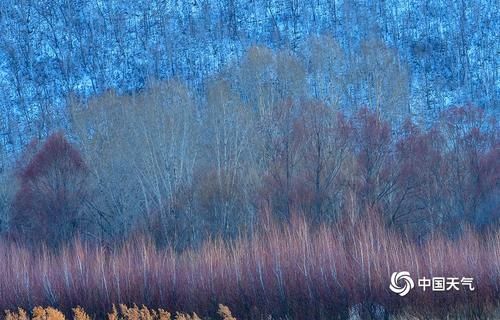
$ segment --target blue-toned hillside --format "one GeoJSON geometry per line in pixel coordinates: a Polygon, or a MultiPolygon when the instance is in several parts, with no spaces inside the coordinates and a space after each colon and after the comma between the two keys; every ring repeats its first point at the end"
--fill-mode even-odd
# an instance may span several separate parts
{"type": "Polygon", "coordinates": [[[102,1],[64,0],[20,1],[4,0],[0,5],[0,87],[1,101],[0,144],[11,150],[27,143],[31,137],[45,136],[55,127],[67,126],[66,98],[70,94],[85,98],[112,88],[122,93],[136,92],[147,85],[149,79],[177,78],[185,81],[195,90],[204,90],[205,79],[224,69],[228,73],[252,45],[266,46],[275,50],[291,51],[303,63],[309,87],[303,95],[332,101],[347,109],[363,105],[374,107],[383,104],[425,119],[432,119],[439,111],[452,105],[472,103],[496,113],[500,90],[498,75],[499,63],[499,13],[498,2],[491,0],[466,1],[432,0],[423,1],[407,0],[372,1],[368,0],[319,0],[315,1],[275,0],[238,1],[196,0],[189,1],[165,0],[120,0],[102,1]],[[321,77],[326,85],[318,85],[316,77],[321,77]],[[396,98],[390,96],[394,90],[398,92],[396,98]]]}

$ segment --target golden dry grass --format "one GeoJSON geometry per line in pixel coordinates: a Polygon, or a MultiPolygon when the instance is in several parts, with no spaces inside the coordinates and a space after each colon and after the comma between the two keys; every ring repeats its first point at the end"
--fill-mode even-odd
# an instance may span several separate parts
{"type": "Polygon", "coordinates": [[[78,307],[72,309],[74,314],[74,320],[91,320],[91,317],[86,313],[84,309],[79,306],[76,306],[78,307]]]}
{"type": "Polygon", "coordinates": [[[167,311],[163,309],[153,310],[155,309],[149,309],[145,305],[140,308],[134,304],[131,308],[123,304],[120,304],[118,309],[113,304],[113,309],[111,313],[108,314],[108,320],[171,320],[171,314],[167,311]]]}
{"type": "Polygon", "coordinates": [[[51,307],[44,308],[42,307],[35,307],[32,311],[31,318],[25,310],[19,308],[17,312],[6,311],[6,320],[61,320],[65,320],[65,316],[58,310],[51,307]]]}
{"type": "Polygon", "coordinates": [[[222,304],[219,304],[219,308],[218,313],[222,318],[224,320],[236,320],[235,316],[234,318],[229,308],[226,306],[222,304]]]}
{"type": "MultiPolygon", "coordinates": [[[[140,308],[135,304],[131,307],[121,303],[117,308],[114,304],[111,312],[107,316],[107,320],[202,320],[196,313],[191,314],[178,312],[173,319],[170,313],[163,309],[150,309],[144,305],[140,308]]],[[[66,319],[63,313],[56,309],[51,307],[36,307],[31,311],[31,316],[24,310],[20,308],[16,311],[5,310],[5,320],[64,320],[66,319]]],[[[73,320],[89,320],[93,319],[86,312],[82,307],[78,306],[72,309],[73,313],[73,320]]],[[[218,313],[223,320],[236,320],[227,306],[220,304],[219,307],[218,313]]]]}
{"type": "MultiPolygon", "coordinates": [[[[189,314],[176,311],[175,316],[163,309],[150,309],[145,306],[139,307],[135,304],[130,307],[121,303],[117,308],[114,304],[110,313],[107,314],[107,320],[203,320],[195,313],[189,314]]],[[[20,308],[16,311],[5,310],[5,320],[67,320],[61,311],[51,307],[35,307],[30,313],[20,308]]],[[[433,320],[442,319],[442,316],[432,314],[423,310],[408,309],[396,314],[391,315],[389,319],[396,320],[433,320]]],[[[466,312],[459,310],[447,314],[446,319],[455,319],[459,320],[474,319],[500,319],[500,308],[496,307],[485,315],[472,317],[466,312]]],[[[72,320],[86,320],[101,319],[98,317],[91,317],[82,307],[78,306],[72,309],[73,313],[72,320]]],[[[231,310],[223,304],[219,304],[217,313],[220,320],[238,320],[232,314],[231,310]]],[[[291,318],[275,318],[268,316],[259,319],[276,320],[289,319],[291,318]]],[[[360,317],[355,315],[352,319],[360,319],[360,317]]],[[[206,319],[217,320],[213,318],[202,318],[206,319]]],[[[324,320],[330,318],[320,318],[324,320]]]]}
{"type": "Polygon", "coordinates": [[[6,312],[6,320],[29,320],[29,317],[25,310],[19,308],[17,312],[12,312],[8,310],[6,312]]]}

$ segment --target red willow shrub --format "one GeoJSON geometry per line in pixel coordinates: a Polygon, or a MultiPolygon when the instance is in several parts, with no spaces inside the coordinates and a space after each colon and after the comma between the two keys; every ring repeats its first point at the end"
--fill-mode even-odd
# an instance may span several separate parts
{"type": "Polygon", "coordinates": [[[338,114],[316,102],[301,104],[294,109],[287,105],[283,116],[277,117],[278,129],[273,130],[268,147],[271,159],[262,171],[262,183],[256,185],[257,203],[266,202],[270,205],[274,216],[288,219],[290,211],[298,210],[307,215],[310,222],[321,223],[334,221],[346,213],[361,216],[365,210],[377,210],[383,214],[386,222],[406,231],[416,238],[423,238],[436,230],[445,230],[451,237],[459,234],[464,224],[471,224],[480,228],[498,223],[499,168],[498,155],[499,151],[498,124],[494,118],[489,119],[476,107],[456,107],[444,112],[440,121],[426,129],[410,121],[394,127],[380,115],[365,108],[349,116],[338,114]]]}
{"type": "Polygon", "coordinates": [[[466,224],[481,228],[498,225],[500,208],[498,200],[500,175],[498,158],[499,150],[498,122],[493,118],[487,118],[479,108],[468,106],[452,108],[443,113],[440,121],[426,130],[408,120],[395,131],[380,116],[365,109],[360,111],[352,121],[355,139],[352,149],[356,161],[352,169],[346,171],[345,177],[360,213],[367,209],[382,212],[386,222],[405,230],[409,234],[418,238],[424,237],[436,230],[443,230],[452,237],[458,235],[466,224]]]}
{"type": "Polygon", "coordinates": [[[92,314],[103,315],[113,303],[144,304],[154,308],[195,311],[199,314],[214,314],[219,302],[228,305],[238,319],[253,319],[265,315],[283,316],[288,315],[295,319],[345,318],[353,307],[367,313],[377,310],[394,313],[413,309],[438,314],[460,307],[482,312],[498,303],[500,272],[500,231],[480,235],[466,229],[460,239],[453,241],[435,234],[420,246],[402,236],[387,229],[375,213],[366,213],[363,219],[342,221],[337,224],[312,229],[302,218],[295,216],[289,225],[279,226],[270,222],[264,230],[249,238],[243,238],[230,242],[211,240],[199,249],[177,253],[169,249],[158,249],[148,240],[130,241],[120,248],[112,249],[90,245],[77,240],[57,253],[51,250],[32,252],[19,245],[0,243],[0,309],[31,308],[36,305],[51,305],[70,313],[72,307],[79,305],[92,314]],[[442,292],[434,293],[416,288],[403,298],[389,291],[390,277],[393,271],[409,271],[413,278],[439,276],[474,277],[476,291],[442,292]]]}
{"type": "Polygon", "coordinates": [[[49,137],[39,150],[36,149],[36,143],[32,143],[26,154],[31,154],[30,159],[25,159],[27,163],[19,169],[18,176],[20,185],[13,202],[12,219],[12,235],[16,238],[30,242],[44,242],[54,247],[59,245],[62,241],[73,238],[81,220],[81,209],[87,198],[86,180],[88,175],[88,170],[80,154],[64,137],[60,132],[49,137]]]}

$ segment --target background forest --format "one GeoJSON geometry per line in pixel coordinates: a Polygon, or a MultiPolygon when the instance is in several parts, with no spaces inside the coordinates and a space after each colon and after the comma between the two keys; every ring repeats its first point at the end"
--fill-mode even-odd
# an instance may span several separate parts
{"type": "MultiPolygon", "coordinates": [[[[147,87],[151,79],[179,79],[194,91],[197,105],[203,104],[202,94],[207,86],[207,80],[221,70],[236,75],[235,68],[252,45],[258,44],[283,53],[279,59],[286,66],[285,56],[290,54],[299,59],[306,77],[306,90],[297,93],[348,109],[364,105],[376,106],[427,120],[435,118],[440,111],[450,106],[469,102],[495,112],[499,100],[498,63],[498,2],[493,0],[456,1],[440,0],[393,0],[375,1],[353,0],[327,0],[305,1],[289,0],[225,1],[203,0],[182,1],[168,0],[136,1],[26,0],[16,1],[4,0],[0,5],[0,88],[1,96],[0,143],[9,154],[35,137],[44,137],[55,127],[69,127],[66,96],[90,97],[112,89],[121,94],[131,94],[147,87]]],[[[257,84],[240,79],[244,97],[249,98],[248,88],[257,84]]],[[[276,82],[278,75],[268,74],[269,81],[276,82]]]]}
{"type": "Polygon", "coordinates": [[[499,10],[497,1],[397,1],[293,1],[122,1],[5,1],[0,6],[0,309],[43,304],[69,310],[79,304],[98,316],[113,303],[147,303],[153,307],[171,306],[175,310],[212,312],[218,303],[227,304],[240,317],[275,315],[297,318],[347,317],[357,303],[372,317],[382,312],[399,312],[409,307],[387,295],[387,278],[396,266],[417,273],[475,273],[484,291],[432,302],[423,296],[414,301],[435,311],[445,306],[472,304],[469,315],[481,318],[499,303],[500,255],[499,228],[500,217],[499,62],[499,10]],[[99,293],[95,297],[82,295],[85,290],[99,293]],[[227,294],[239,288],[236,298],[227,294]]]}

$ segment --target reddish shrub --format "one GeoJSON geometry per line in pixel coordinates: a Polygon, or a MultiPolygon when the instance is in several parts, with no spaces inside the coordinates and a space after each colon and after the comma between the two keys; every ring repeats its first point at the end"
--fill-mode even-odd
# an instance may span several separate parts
{"type": "Polygon", "coordinates": [[[20,186],[14,199],[12,215],[12,234],[21,239],[31,241],[43,241],[51,245],[57,245],[62,241],[73,237],[82,219],[81,210],[87,198],[86,182],[88,174],[88,170],[79,152],[66,140],[62,134],[58,133],[50,136],[40,149],[35,151],[27,164],[19,169],[18,176],[20,186]]]}
{"type": "Polygon", "coordinates": [[[0,309],[29,308],[33,305],[52,305],[68,313],[76,304],[102,319],[113,303],[142,304],[174,310],[192,310],[200,314],[215,315],[218,302],[228,305],[238,319],[259,319],[270,314],[278,318],[309,319],[347,318],[350,308],[361,306],[369,311],[381,305],[386,311],[397,312],[403,310],[426,310],[437,314],[458,308],[471,308],[478,313],[496,304],[498,295],[500,235],[498,231],[481,235],[469,230],[465,231],[461,238],[454,241],[436,234],[423,245],[417,245],[403,236],[385,228],[382,220],[373,212],[367,212],[362,219],[341,221],[336,225],[313,228],[297,215],[288,225],[271,224],[262,232],[230,242],[217,240],[209,241],[199,249],[176,253],[170,249],[157,249],[152,242],[136,239],[114,250],[82,243],[77,241],[58,252],[39,250],[35,256],[21,246],[0,243],[0,309]],[[392,272],[408,270],[415,281],[418,277],[474,277],[475,291],[424,292],[417,286],[404,298],[388,290],[392,272]]]}
{"type": "Polygon", "coordinates": [[[354,151],[357,157],[357,166],[356,174],[357,180],[354,186],[358,194],[359,201],[362,208],[374,208],[380,210],[384,209],[389,198],[394,191],[395,181],[395,164],[392,155],[392,143],[391,128],[389,123],[382,121],[378,114],[371,112],[367,109],[363,109],[357,114],[356,123],[357,131],[354,151]]]}

